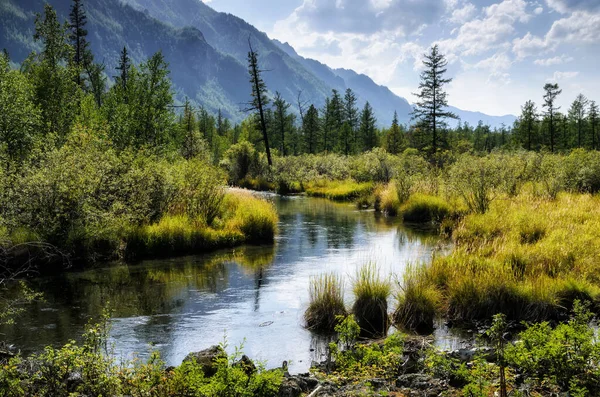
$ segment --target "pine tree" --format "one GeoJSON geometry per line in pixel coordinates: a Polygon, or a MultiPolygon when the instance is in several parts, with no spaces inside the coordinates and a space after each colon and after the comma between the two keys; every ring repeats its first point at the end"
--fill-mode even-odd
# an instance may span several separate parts
{"type": "Polygon", "coordinates": [[[363,150],[366,151],[370,150],[377,146],[378,146],[377,131],[376,124],[377,122],[372,109],[371,105],[367,102],[364,107],[361,113],[360,122],[360,134],[362,138],[363,146],[363,150]]]}
{"type": "Polygon", "coordinates": [[[439,47],[435,45],[425,57],[423,63],[426,68],[421,74],[421,81],[419,87],[420,92],[416,93],[418,100],[412,113],[413,119],[418,119],[431,135],[431,152],[435,153],[439,146],[438,128],[444,123],[444,119],[448,118],[457,119],[456,115],[448,111],[444,110],[448,105],[447,100],[447,94],[443,88],[445,84],[450,83],[453,79],[447,79],[443,77],[447,70],[447,62],[444,56],[439,51],[439,47]]]}
{"type": "Polygon", "coordinates": [[[588,121],[590,126],[592,142],[592,149],[596,151],[598,142],[597,139],[598,138],[597,134],[597,130],[599,119],[599,110],[598,106],[595,101],[591,100],[589,103],[588,121]]]}
{"type": "MultiPolygon", "coordinates": [[[[80,71],[87,70],[89,66],[93,61],[93,56],[89,48],[89,43],[87,40],[88,31],[84,28],[87,22],[87,17],[83,8],[82,0],[73,0],[73,2],[69,16],[69,28],[71,32],[69,37],[73,48],[73,63],[78,67],[80,71]]],[[[83,88],[84,83],[79,72],[76,75],[76,83],[83,88]]]]}
{"type": "Polygon", "coordinates": [[[349,149],[347,154],[353,153],[356,149],[358,141],[357,137],[357,133],[359,122],[359,110],[357,106],[357,98],[353,91],[349,88],[345,91],[344,104],[344,122],[348,124],[351,135],[348,139],[350,143],[347,145],[349,149]]]}
{"type": "Polygon", "coordinates": [[[317,108],[311,104],[305,115],[303,124],[302,128],[305,142],[305,146],[309,154],[315,154],[317,151],[317,144],[320,127],[319,126],[319,116],[317,108]]]}
{"type": "Polygon", "coordinates": [[[252,110],[258,112],[261,131],[263,136],[263,140],[267,156],[268,164],[271,168],[273,164],[270,150],[266,120],[265,115],[265,109],[269,102],[266,85],[261,76],[263,71],[259,69],[258,62],[258,54],[252,47],[250,39],[248,41],[249,47],[248,58],[248,62],[250,78],[250,82],[252,86],[252,99],[249,105],[248,111],[252,110]]]}
{"type": "Polygon", "coordinates": [[[127,47],[124,46],[121,52],[120,57],[119,64],[116,69],[121,73],[117,77],[116,75],[117,83],[120,84],[123,90],[126,91],[128,79],[131,63],[128,53],[127,47]]]}
{"type": "Polygon", "coordinates": [[[586,109],[588,102],[587,98],[583,95],[579,94],[576,98],[568,112],[571,123],[575,125],[577,132],[577,144],[580,148],[584,146],[583,137],[584,139],[583,132],[585,122],[586,109]]]}
{"type": "Polygon", "coordinates": [[[287,156],[286,143],[286,136],[290,134],[291,125],[293,124],[289,112],[290,104],[285,101],[279,92],[276,92],[274,103],[274,129],[277,136],[277,141],[280,152],[283,156],[287,156]]]}
{"type": "Polygon", "coordinates": [[[543,107],[546,108],[546,115],[548,119],[549,127],[549,133],[551,153],[555,151],[555,114],[560,108],[555,105],[556,99],[563,92],[559,88],[558,84],[547,83],[544,87],[545,92],[544,97],[544,103],[543,107]]]}
{"type": "Polygon", "coordinates": [[[519,129],[522,143],[525,143],[525,146],[528,151],[531,151],[532,149],[533,134],[538,115],[537,114],[537,110],[534,102],[530,100],[525,103],[522,107],[522,113],[519,119],[519,129]]]}
{"type": "Polygon", "coordinates": [[[385,139],[385,148],[388,153],[393,154],[399,154],[405,145],[404,140],[404,135],[399,125],[397,112],[394,112],[394,116],[391,128],[387,132],[385,139]]]}

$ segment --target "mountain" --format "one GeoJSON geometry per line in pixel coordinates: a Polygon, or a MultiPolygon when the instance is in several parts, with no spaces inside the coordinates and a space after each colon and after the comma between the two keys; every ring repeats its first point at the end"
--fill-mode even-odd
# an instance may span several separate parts
{"type": "MultiPolygon", "coordinates": [[[[400,122],[409,123],[412,108],[407,100],[396,95],[386,87],[377,84],[367,76],[346,69],[334,69],[315,60],[302,57],[288,44],[273,40],[242,19],[230,14],[217,12],[199,0],[85,0],[84,7],[87,13],[89,37],[96,60],[106,63],[107,74],[114,75],[119,53],[123,46],[127,46],[135,64],[144,61],[160,49],[169,63],[177,99],[181,102],[185,97],[215,113],[219,109],[236,122],[246,117],[242,110],[250,95],[247,67],[248,40],[258,52],[265,81],[272,94],[277,90],[295,109],[300,91],[303,100],[321,108],[333,88],[341,92],[350,87],[357,95],[360,107],[368,100],[375,110],[377,119],[382,126],[390,124],[394,111],[398,111],[400,122]]],[[[33,40],[35,12],[43,12],[44,0],[0,0],[0,48],[7,48],[14,61],[21,62],[32,51],[40,48],[33,40]]],[[[481,119],[494,127],[503,123],[512,125],[511,116],[497,117],[454,109],[465,121],[475,125],[481,119]]],[[[66,19],[71,2],[64,0],[48,0],[56,8],[61,19],[66,19]]]]}

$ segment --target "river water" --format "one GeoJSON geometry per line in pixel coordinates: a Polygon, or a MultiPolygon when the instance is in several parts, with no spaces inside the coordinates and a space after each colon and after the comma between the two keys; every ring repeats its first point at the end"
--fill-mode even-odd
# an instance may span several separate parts
{"type": "Polygon", "coordinates": [[[114,310],[110,340],[117,358],[130,359],[135,355],[143,359],[157,349],[168,365],[178,365],[189,352],[198,351],[227,340],[229,352],[243,344],[243,352],[253,359],[264,361],[268,367],[280,366],[284,360],[290,361],[290,372],[305,372],[313,360],[321,360],[325,355],[326,338],[314,335],[303,327],[303,313],[308,304],[309,277],[325,272],[336,272],[346,279],[346,298],[350,306],[352,300],[351,285],[358,268],[368,262],[376,262],[383,276],[391,277],[396,285],[408,265],[429,261],[434,253],[446,246],[432,233],[405,227],[399,221],[383,217],[368,211],[358,211],[351,205],[304,197],[267,196],[276,205],[280,218],[279,230],[274,247],[245,247],[203,255],[162,260],[152,260],[134,264],[113,264],[103,268],[32,280],[32,287],[44,293],[45,301],[30,305],[14,326],[0,328],[3,338],[27,353],[39,351],[46,345],[59,346],[72,339],[77,340],[91,317],[97,318],[107,303],[114,310]]]}

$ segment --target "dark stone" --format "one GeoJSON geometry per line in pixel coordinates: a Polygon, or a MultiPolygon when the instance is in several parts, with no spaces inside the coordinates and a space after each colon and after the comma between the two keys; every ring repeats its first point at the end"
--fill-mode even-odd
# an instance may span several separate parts
{"type": "Polygon", "coordinates": [[[84,383],[83,377],[81,373],[79,372],[70,372],[66,380],[67,388],[67,390],[71,391],[75,391],[80,386],[84,383]]]}
{"type": "Polygon", "coordinates": [[[206,377],[210,377],[214,375],[217,371],[217,362],[220,360],[227,359],[227,355],[221,346],[216,345],[204,350],[190,354],[182,361],[187,362],[195,362],[201,366],[204,374],[206,377]]]}
{"type": "Polygon", "coordinates": [[[313,377],[308,374],[301,374],[293,376],[286,376],[283,381],[281,385],[279,395],[280,397],[297,396],[301,395],[303,393],[309,393],[315,389],[318,386],[319,382],[316,378],[313,377]]]}
{"type": "Polygon", "coordinates": [[[284,378],[280,386],[278,397],[300,397],[303,391],[297,383],[291,378],[284,378]]]}
{"type": "Polygon", "coordinates": [[[236,367],[240,366],[247,376],[250,376],[256,373],[257,369],[255,365],[251,359],[247,356],[243,355],[240,360],[234,363],[233,366],[236,367]]]}
{"type": "MultiPolygon", "coordinates": [[[[448,389],[448,384],[443,381],[424,374],[407,374],[399,377],[396,381],[396,386],[402,390],[417,391],[419,396],[428,397],[436,397],[448,389]]],[[[410,393],[407,395],[414,395],[414,393],[410,393]]]]}

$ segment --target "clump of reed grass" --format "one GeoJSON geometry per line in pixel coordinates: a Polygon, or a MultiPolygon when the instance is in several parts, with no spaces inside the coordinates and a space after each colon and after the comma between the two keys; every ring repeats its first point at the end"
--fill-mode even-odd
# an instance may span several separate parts
{"type": "Polygon", "coordinates": [[[454,211],[450,204],[440,197],[422,194],[413,194],[400,208],[404,221],[417,223],[440,222],[454,215],[454,211]]]}
{"type": "Polygon", "coordinates": [[[240,231],[244,236],[246,242],[255,243],[269,243],[273,241],[277,230],[278,220],[278,215],[272,203],[258,198],[249,193],[243,192],[239,192],[235,194],[231,194],[226,197],[227,203],[230,209],[231,217],[226,224],[226,229],[236,231],[240,231]]]}
{"type": "Polygon", "coordinates": [[[385,279],[381,277],[378,267],[372,263],[368,263],[360,268],[354,281],[353,290],[355,297],[355,301],[353,305],[352,310],[361,329],[362,335],[368,337],[377,337],[384,336],[387,332],[389,326],[388,305],[388,299],[391,293],[391,283],[389,279],[385,279]]]}
{"type": "Polygon", "coordinates": [[[334,332],[335,328],[339,321],[340,316],[346,316],[347,312],[344,302],[344,283],[342,278],[334,274],[323,274],[323,275],[311,277],[309,290],[310,302],[308,307],[304,315],[305,322],[308,329],[321,332],[334,332]]]}
{"type": "Polygon", "coordinates": [[[430,281],[423,277],[426,270],[423,266],[415,268],[409,268],[405,276],[403,285],[397,295],[397,306],[393,316],[393,323],[399,327],[422,334],[426,334],[433,331],[435,318],[440,314],[442,306],[442,294],[430,281]]]}
{"type": "Polygon", "coordinates": [[[378,191],[379,210],[387,215],[392,216],[396,216],[399,211],[401,203],[399,197],[396,185],[394,182],[391,182],[382,189],[378,191]]]}
{"type": "Polygon", "coordinates": [[[306,185],[305,190],[308,195],[314,197],[321,197],[336,201],[349,201],[370,193],[373,189],[374,184],[371,182],[364,182],[360,183],[349,179],[350,180],[334,181],[322,180],[315,183],[310,183],[306,185]]]}

